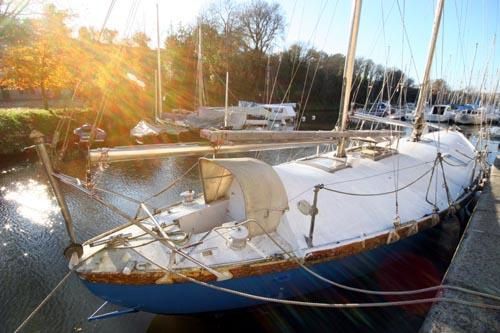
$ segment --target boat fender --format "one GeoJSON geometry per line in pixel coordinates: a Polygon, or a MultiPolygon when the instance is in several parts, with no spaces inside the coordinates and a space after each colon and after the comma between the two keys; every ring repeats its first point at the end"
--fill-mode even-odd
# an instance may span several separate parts
{"type": "Polygon", "coordinates": [[[407,237],[417,234],[419,230],[418,224],[417,222],[413,222],[408,229],[407,233],[407,237]]]}
{"type": "Polygon", "coordinates": [[[395,217],[393,221],[393,224],[396,229],[400,227],[401,223],[401,219],[399,215],[395,216],[395,217]]]}
{"type": "Polygon", "coordinates": [[[488,180],[487,178],[482,178],[479,183],[480,190],[481,189],[483,189],[486,184],[487,184],[488,180]]]}
{"type": "Polygon", "coordinates": [[[362,233],[360,236],[362,248],[364,249],[366,246],[366,241],[365,243],[366,235],[365,233],[362,233]]]}
{"type": "Polygon", "coordinates": [[[431,216],[432,224],[433,226],[439,224],[440,220],[440,217],[437,211],[434,211],[431,216]]]}
{"type": "Polygon", "coordinates": [[[229,236],[228,243],[229,247],[234,250],[239,250],[243,249],[246,245],[247,240],[249,236],[249,232],[247,227],[241,225],[230,229],[232,230],[229,232],[229,236]]]}
{"type": "Polygon", "coordinates": [[[453,204],[451,204],[448,209],[448,215],[451,216],[455,216],[458,212],[460,209],[460,205],[457,203],[453,204]]]}
{"type": "Polygon", "coordinates": [[[399,234],[398,234],[397,230],[391,230],[389,234],[387,239],[386,244],[390,244],[395,242],[399,240],[400,238],[399,234]]]}

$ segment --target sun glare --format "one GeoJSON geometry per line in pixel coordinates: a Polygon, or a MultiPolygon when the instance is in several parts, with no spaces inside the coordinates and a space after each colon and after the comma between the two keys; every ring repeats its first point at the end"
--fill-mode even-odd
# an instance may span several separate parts
{"type": "MultiPolygon", "coordinates": [[[[59,209],[56,202],[49,194],[47,186],[32,179],[27,180],[29,181],[19,182],[14,184],[14,188],[5,191],[4,197],[7,201],[11,201],[17,205],[17,213],[31,222],[35,224],[49,228],[53,226],[56,221],[54,216],[58,213],[59,209]]],[[[11,229],[10,224],[6,224],[3,228],[7,231],[11,229]]]]}

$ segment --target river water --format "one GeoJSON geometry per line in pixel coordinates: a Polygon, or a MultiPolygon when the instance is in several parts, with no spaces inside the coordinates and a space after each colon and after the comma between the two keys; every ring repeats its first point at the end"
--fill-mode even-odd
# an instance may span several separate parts
{"type": "MultiPolygon", "coordinates": [[[[417,331],[425,317],[428,306],[346,311],[310,309],[270,305],[265,305],[243,310],[188,316],[158,316],[146,313],[137,313],[111,319],[89,322],[85,319],[103,303],[80,284],[76,276],[72,275],[25,327],[23,332],[161,332],[232,331],[273,332],[319,332],[336,329],[345,332],[371,331],[376,332],[408,332],[417,331]]],[[[0,160],[0,332],[12,332],[52,290],[68,271],[67,262],[62,253],[68,242],[63,221],[40,165],[34,157],[0,160]]],[[[369,288],[413,288],[440,283],[460,236],[460,226],[450,222],[424,246],[408,254],[396,254],[393,261],[383,264],[374,274],[351,282],[355,286],[369,288]]],[[[99,175],[99,186],[143,201],[147,195],[159,191],[183,174],[197,160],[193,158],[180,158],[112,165],[99,175]]],[[[83,241],[124,222],[118,216],[72,189],[64,187],[78,239],[83,241]]],[[[162,206],[177,200],[179,193],[188,189],[200,190],[196,167],[177,185],[151,202],[154,206],[162,206]]],[[[332,302],[361,301],[374,300],[332,290],[325,290],[309,298],[332,302]]],[[[311,152],[304,150],[266,152],[261,157],[271,163],[288,160],[311,152]]],[[[134,216],[135,210],[124,199],[105,193],[105,199],[134,216]]],[[[65,171],[76,177],[83,178],[85,164],[74,160],[65,166],[65,171]]],[[[492,159],[498,151],[498,140],[489,143],[492,159]]],[[[476,130],[469,128],[466,133],[474,143],[477,139],[476,130]]]]}

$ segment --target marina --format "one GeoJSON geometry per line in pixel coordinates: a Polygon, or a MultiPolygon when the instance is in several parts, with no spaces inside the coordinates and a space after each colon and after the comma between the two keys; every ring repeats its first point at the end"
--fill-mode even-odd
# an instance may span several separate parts
{"type": "MultiPolygon", "coordinates": [[[[377,331],[396,332],[403,330],[418,331],[423,323],[428,306],[360,310],[359,318],[365,318],[359,323],[347,312],[308,309],[275,305],[265,305],[236,311],[188,316],[157,316],[143,312],[106,320],[87,322],[87,318],[102,304],[101,300],[88,292],[75,275],[71,275],[63,285],[26,326],[27,331],[45,328],[49,331],[100,331],[119,330],[125,332],[160,332],[167,328],[174,328],[180,332],[197,331],[211,331],[224,323],[224,330],[230,331],[244,325],[249,329],[269,331],[307,328],[319,332],[331,326],[333,321],[346,332],[355,332],[367,324],[372,325],[377,331]]],[[[11,300],[11,305],[0,312],[5,332],[11,331],[44,299],[63,277],[68,261],[59,253],[66,243],[64,223],[34,155],[30,160],[22,159],[2,164],[0,175],[2,194],[2,215],[9,220],[8,227],[2,229],[2,260],[7,263],[2,272],[7,284],[1,293],[1,299],[11,300]],[[16,287],[21,279],[30,292],[16,287]],[[35,198],[39,199],[40,205],[33,205],[35,198]],[[42,276],[36,275],[36,271],[45,272],[42,276]]],[[[439,284],[446,270],[460,238],[460,224],[446,224],[445,232],[432,236],[411,256],[426,273],[407,262],[408,254],[389,260],[374,274],[350,281],[349,285],[374,289],[388,288],[413,289],[439,284]]],[[[106,183],[109,189],[134,196],[134,188],[124,187],[124,183],[135,184],[137,188],[155,188],[159,191],[162,183],[171,183],[194,159],[186,158],[166,159],[159,163],[153,160],[128,165],[112,164],[106,172],[106,183]]],[[[67,188],[66,193],[69,207],[73,214],[76,232],[83,237],[91,237],[105,230],[105,225],[98,222],[105,220],[116,226],[120,225],[120,219],[109,212],[99,209],[88,199],[83,201],[79,193],[67,188]],[[94,216],[93,223],[88,223],[87,214],[94,216]]],[[[307,297],[329,301],[341,298],[348,300],[371,300],[359,295],[341,291],[336,288],[329,288],[307,297]]],[[[273,165],[298,154],[307,155],[315,151],[295,151],[281,151],[279,156],[264,152],[264,159],[273,165]]],[[[201,190],[197,185],[197,170],[188,175],[195,191],[201,190]]],[[[177,187],[166,198],[172,200],[185,189],[177,187]]],[[[474,143],[477,139],[477,133],[473,129],[466,134],[474,143]]],[[[120,206],[124,205],[118,197],[108,196],[111,201],[120,206]]],[[[73,163],[69,168],[79,168],[79,174],[84,175],[85,169],[73,163]]],[[[494,151],[500,141],[492,141],[489,148],[494,151]]]]}
{"type": "MultiPolygon", "coordinates": [[[[433,11],[423,26],[429,37],[414,42],[407,32],[406,2],[394,1],[391,28],[401,26],[401,64],[390,59],[390,47],[386,48],[385,67],[365,58],[366,35],[360,34],[364,11],[373,12],[373,4],[353,0],[346,26],[345,54],[330,54],[297,44],[280,53],[275,48],[287,28],[282,4],[260,0],[237,4],[229,0],[201,8],[195,23],[171,29],[164,37],[159,2],[155,7],[155,42],[146,35],[146,16],[143,12],[143,32],[136,30],[139,1],[132,0],[124,31],[107,28],[113,11],[123,10],[111,0],[100,30],[82,25],[75,36],[69,23],[75,5],[43,4],[41,13],[22,18],[21,12],[35,4],[18,5],[12,0],[0,4],[0,18],[11,22],[4,28],[6,49],[0,48],[0,87],[6,104],[29,91],[44,107],[0,109],[3,151],[15,151],[0,163],[0,218],[2,297],[6,306],[0,307],[0,332],[119,331],[128,332],[197,331],[324,331],[335,327],[347,332],[428,332],[495,331],[499,326],[500,300],[496,244],[498,173],[499,73],[495,66],[496,30],[482,29],[486,41],[492,33],[491,49],[475,47],[472,62],[461,52],[463,71],[461,83],[444,70],[445,30],[444,13],[450,11],[444,0],[412,8],[433,11]],[[415,45],[428,44],[425,54],[417,48],[418,62],[413,53],[415,45]],[[474,72],[478,52],[485,62],[474,72]],[[56,101],[64,106],[56,111],[49,106],[56,101]],[[71,58],[82,60],[80,67],[66,60],[71,58]],[[301,69],[303,84],[295,79],[301,69]]],[[[388,46],[385,9],[381,1],[381,36],[388,46]]],[[[458,41],[464,45],[462,20],[455,3],[458,41]]],[[[330,9],[332,24],[338,8],[330,9]]],[[[327,1],[316,23],[320,23],[327,1]]]]}

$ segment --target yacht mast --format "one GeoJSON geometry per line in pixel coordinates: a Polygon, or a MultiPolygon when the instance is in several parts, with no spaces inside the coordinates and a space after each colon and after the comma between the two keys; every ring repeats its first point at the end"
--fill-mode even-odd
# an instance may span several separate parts
{"type": "Polygon", "coordinates": [[[419,141],[423,131],[425,125],[424,114],[424,106],[427,95],[429,88],[429,80],[435,48],[437,38],[438,34],[443,10],[444,4],[444,0],[439,0],[436,8],[431,40],[430,42],[428,56],[419,96],[416,107],[415,116],[415,123],[414,128],[412,134],[412,141],[419,141]]]}
{"type": "MultiPolygon", "coordinates": [[[[348,124],[348,115],[350,103],[350,97],[352,85],[352,80],[355,58],[357,39],[359,28],[359,24],[362,2],[362,0],[354,0],[353,5],[354,5],[351,23],[352,23],[351,28],[350,37],[347,56],[346,57],[344,68],[342,92],[340,107],[342,116],[340,131],[345,131],[348,124]]],[[[346,138],[342,138],[337,147],[337,157],[345,157],[345,148],[346,138]]]]}
{"type": "Polygon", "coordinates": [[[157,122],[158,116],[158,106],[159,102],[158,97],[158,72],[156,69],[154,72],[155,94],[154,95],[155,102],[154,111],[154,121],[157,122]]]}
{"type": "Polygon", "coordinates": [[[195,109],[197,107],[203,106],[205,101],[204,100],[204,88],[203,75],[202,52],[202,35],[201,20],[198,25],[198,35],[197,70],[197,78],[196,82],[197,98],[197,105],[195,105],[195,109]]]}
{"type": "Polygon", "coordinates": [[[157,101],[158,107],[157,111],[155,115],[155,122],[158,122],[158,119],[161,117],[162,113],[162,91],[161,68],[160,45],[159,19],[159,5],[157,2],[156,6],[157,16],[157,70],[157,93],[158,99],[157,101]]]}
{"type": "Polygon", "coordinates": [[[228,89],[229,81],[229,72],[226,72],[226,76],[225,93],[225,105],[224,124],[224,128],[227,128],[228,126],[228,119],[229,115],[228,110],[228,93],[229,87],[228,89]]]}

